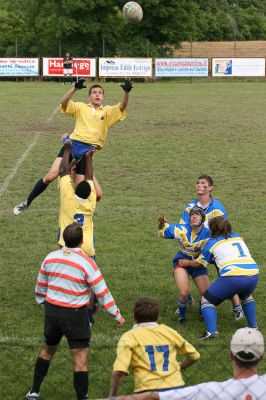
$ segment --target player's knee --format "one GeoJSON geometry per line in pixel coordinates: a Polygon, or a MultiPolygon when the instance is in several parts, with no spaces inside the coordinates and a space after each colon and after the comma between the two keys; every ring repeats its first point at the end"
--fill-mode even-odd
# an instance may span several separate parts
{"type": "Polygon", "coordinates": [[[190,289],[184,289],[182,288],[179,292],[179,298],[181,301],[185,301],[188,300],[189,290],[190,289]]]}
{"type": "Polygon", "coordinates": [[[59,171],[49,171],[47,175],[43,178],[44,183],[48,185],[49,184],[56,179],[59,175],[59,171]]]}

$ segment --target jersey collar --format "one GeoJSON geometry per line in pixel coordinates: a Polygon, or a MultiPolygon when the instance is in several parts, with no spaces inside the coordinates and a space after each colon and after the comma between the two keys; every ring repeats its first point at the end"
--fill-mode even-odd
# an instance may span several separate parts
{"type": "Polygon", "coordinates": [[[144,323],[135,324],[134,323],[133,328],[144,327],[156,326],[159,324],[156,322],[142,322],[144,323]]]}

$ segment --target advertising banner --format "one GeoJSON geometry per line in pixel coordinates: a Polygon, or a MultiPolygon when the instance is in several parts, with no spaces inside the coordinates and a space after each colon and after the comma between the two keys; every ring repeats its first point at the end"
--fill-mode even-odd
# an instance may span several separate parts
{"type": "MultiPolygon", "coordinates": [[[[96,77],[96,58],[73,58],[73,64],[72,62],[73,70],[73,76],[96,77]]],[[[64,76],[63,58],[43,58],[43,76],[64,76]]]]}
{"type": "Polygon", "coordinates": [[[160,58],[155,60],[155,76],[158,77],[208,77],[208,58],[160,58]]]}
{"type": "Polygon", "coordinates": [[[265,58],[212,58],[212,77],[224,77],[228,76],[235,77],[265,77],[265,58]]]}
{"type": "Polygon", "coordinates": [[[99,77],[152,77],[152,58],[99,58],[99,77]]]}
{"type": "Polygon", "coordinates": [[[39,59],[37,58],[0,58],[0,77],[38,77],[39,73],[39,59]]]}

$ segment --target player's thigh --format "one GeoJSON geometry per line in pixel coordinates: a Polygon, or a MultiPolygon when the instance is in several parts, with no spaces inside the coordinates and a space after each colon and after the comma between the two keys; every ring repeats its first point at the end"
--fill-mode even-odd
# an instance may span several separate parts
{"type": "Polygon", "coordinates": [[[193,280],[199,291],[201,295],[207,290],[210,285],[210,281],[209,280],[208,275],[199,275],[201,276],[194,277],[193,280]]]}
{"type": "Polygon", "coordinates": [[[49,182],[49,183],[51,182],[59,176],[59,170],[62,159],[61,157],[57,157],[54,161],[47,174],[43,177],[45,183],[49,182]]]}
{"type": "Polygon", "coordinates": [[[186,270],[185,268],[177,266],[174,271],[174,277],[176,285],[179,291],[185,294],[189,292],[190,285],[189,282],[189,275],[186,270]]]}

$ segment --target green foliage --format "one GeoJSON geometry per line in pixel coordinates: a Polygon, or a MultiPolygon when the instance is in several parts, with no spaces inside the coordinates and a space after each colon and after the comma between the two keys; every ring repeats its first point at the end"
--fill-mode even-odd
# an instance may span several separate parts
{"type": "Polygon", "coordinates": [[[126,0],[79,0],[75,1],[67,0],[1,0],[0,5],[0,22],[1,26],[0,51],[1,56],[15,56],[17,46],[18,55],[29,56],[58,56],[69,50],[74,56],[102,56],[104,51],[105,56],[154,56],[171,54],[171,46],[179,44],[183,40],[205,40],[209,41],[232,40],[257,40],[266,38],[266,0],[260,0],[149,0],[139,0],[144,12],[144,17],[140,24],[132,25],[125,22],[122,13],[122,8],[126,0]]]}

